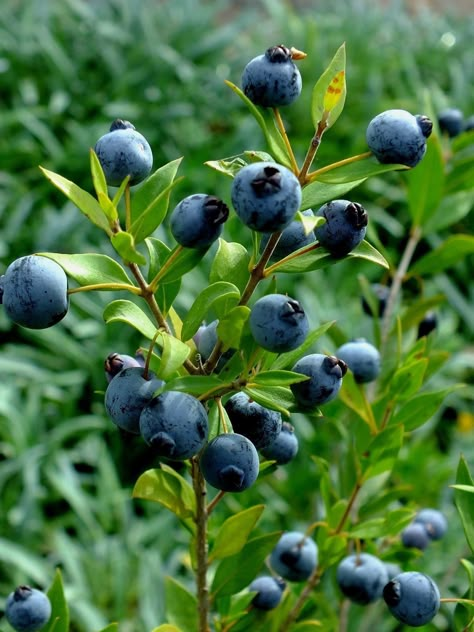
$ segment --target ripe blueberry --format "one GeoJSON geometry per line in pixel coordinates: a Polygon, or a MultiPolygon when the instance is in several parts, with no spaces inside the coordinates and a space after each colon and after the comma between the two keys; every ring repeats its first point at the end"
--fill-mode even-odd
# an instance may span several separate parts
{"type": "Polygon", "coordinates": [[[258,299],[251,309],[249,320],[249,324],[252,335],[257,344],[269,351],[277,353],[287,352],[296,348],[304,342],[309,330],[309,324],[305,313],[299,302],[283,294],[270,294],[258,299]]]}
{"type": "Polygon", "coordinates": [[[345,363],[335,356],[328,356],[321,354],[309,354],[296,362],[292,369],[293,372],[300,373],[309,377],[309,379],[304,381],[292,384],[290,387],[297,402],[302,408],[312,408],[330,401],[336,397],[342,385],[342,379],[348,369],[345,363]]]}
{"type": "Polygon", "coordinates": [[[303,581],[309,578],[317,566],[318,560],[318,549],[316,543],[311,538],[300,532],[290,531],[283,534],[270,555],[270,565],[273,570],[285,579],[296,582],[303,581]]]}
{"type": "Polygon", "coordinates": [[[288,105],[295,101],[300,95],[302,88],[302,81],[300,73],[293,61],[291,51],[283,45],[270,47],[263,55],[257,56],[248,63],[244,69],[241,81],[242,88],[247,97],[255,104],[265,107],[276,107],[288,105]]]}
{"type": "Polygon", "coordinates": [[[276,411],[268,409],[253,401],[244,392],[239,392],[235,394],[226,402],[225,407],[232,425],[234,432],[238,433],[248,438],[254,445],[259,450],[266,447],[276,438],[280,431],[282,426],[281,414],[276,411]]]}
{"type": "Polygon", "coordinates": [[[143,408],[139,420],[140,432],[146,443],[152,447],[158,456],[175,460],[185,460],[197,454],[207,441],[208,433],[208,420],[206,410],[199,400],[186,393],[175,391],[166,391],[151,399],[143,408]]]}
{"type": "Polygon", "coordinates": [[[375,299],[376,309],[375,314],[373,314],[370,306],[365,298],[366,297],[362,297],[362,306],[363,310],[367,315],[381,318],[383,315],[386,307],[390,292],[390,288],[385,285],[377,283],[371,284],[371,290],[373,295],[375,299]]]}
{"type": "Polygon", "coordinates": [[[119,354],[115,352],[108,355],[104,363],[105,374],[108,383],[123,369],[127,368],[145,366],[137,358],[126,354],[119,354]]]}
{"type": "Polygon", "coordinates": [[[171,213],[170,222],[171,233],[177,242],[184,247],[193,248],[208,248],[222,233],[224,223],[228,218],[229,210],[225,203],[217,197],[205,194],[197,193],[189,196],[180,201],[171,213]]]}
{"type": "Polygon", "coordinates": [[[367,128],[366,138],[369,148],[380,163],[402,164],[411,167],[416,166],[422,159],[426,151],[426,140],[432,132],[432,123],[428,117],[420,115],[413,115],[405,110],[397,109],[390,109],[379,114],[371,120],[367,128]]]}
{"type": "Polygon", "coordinates": [[[139,366],[122,369],[110,382],[105,392],[105,407],[108,414],[116,425],[126,431],[135,434],[140,434],[139,420],[143,408],[152,398],[155,392],[163,385],[162,381],[153,376],[144,377],[144,367],[139,366]]]}
{"type": "Polygon", "coordinates": [[[261,454],[267,459],[276,461],[276,465],[283,465],[289,463],[296,455],[299,447],[298,440],[294,432],[294,428],[287,422],[283,422],[281,430],[273,441],[265,448],[261,450],[261,454]]]}
{"type": "MultiPolygon", "coordinates": [[[[293,252],[299,249],[309,245],[315,242],[314,230],[306,235],[302,221],[293,220],[282,232],[280,237],[274,249],[270,258],[273,262],[279,260],[287,256],[293,252]]],[[[264,250],[272,233],[263,233],[260,245],[260,253],[264,250]]],[[[312,209],[307,209],[301,213],[305,216],[314,216],[312,209]]]]}
{"type": "Polygon", "coordinates": [[[388,580],[388,573],[385,565],[379,558],[367,553],[359,553],[350,555],[342,559],[337,568],[336,577],[337,583],[343,594],[353,602],[363,605],[371,603],[381,597],[383,589],[388,580]]]}
{"type": "Polygon", "coordinates": [[[417,333],[417,337],[418,339],[427,335],[436,329],[437,325],[437,314],[433,311],[428,311],[419,323],[417,333]]]}
{"type": "Polygon", "coordinates": [[[383,597],[393,616],[398,620],[412,627],[418,627],[424,625],[433,619],[440,607],[440,596],[438,588],[434,581],[428,576],[422,573],[412,571],[401,573],[389,581],[383,589],[383,597]]]}
{"type": "Polygon", "coordinates": [[[474,115],[470,115],[472,116],[467,117],[465,121],[463,131],[467,132],[470,131],[474,130],[474,115]]]}
{"type": "Polygon", "coordinates": [[[119,186],[127,175],[130,175],[129,185],[138,184],[148,176],[151,170],[153,162],[153,155],[149,144],[143,135],[136,131],[131,123],[117,119],[112,124],[109,132],[98,139],[94,148],[105,175],[106,181],[109,186],[119,186]]]}
{"type": "Polygon", "coordinates": [[[6,618],[12,627],[18,632],[36,632],[42,629],[51,617],[52,608],[48,596],[40,590],[24,585],[22,585],[9,595],[6,600],[5,613],[6,618]]]}
{"type": "Polygon", "coordinates": [[[248,590],[257,592],[252,601],[252,605],[258,609],[263,610],[270,610],[278,606],[281,600],[282,595],[286,585],[284,581],[278,578],[271,576],[262,576],[255,579],[249,586],[248,590]]]}
{"type": "Polygon", "coordinates": [[[64,318],[68,310],[67,277],[63,269],[54,261],[46,257],[35,255],[28,255],[15,260],[8,267],[3,278],[3,303],[6,314],[12,321],[21,326],[33,329],[44,329],[52,326],[64,318]]]}
{"type": "Polygon", "coordinates": [[[337,357],[344,361],[352,372],[356,382],[361,383],[370,382],[376,379],[380,371],[380,355],[377,349],[363,338],[359,338],[350,341],[342,345],[336,352],[337,357]]]}
{"type": "Polygon", "coordinates": [[[464,128],[464,117],[462,111],[456,108],[446,108],[438,113],[437,120],[441,132],[447,134],[451,138],[460,134],[464,128]]]}
{"type": "Polygon", "coordinates": [[[259,460],[257,450],[251,441],[242,435],[235,433],[221,434],[212,439],[204,449],[201,456],[200,465],[202,473],[206,481],[212,486],[223,491],[232,492],[241,492],[251,486],[257,478],[259,470],[259,460]]]}
{"type": "Polygon", "coordinates": [[[419,510],[414,519],[415,523],[423,525],[430,539],[435,540],[441,539],[446,533],[448,526],[447,520],[443,513],[438,510],[429,508],[426,508],[419,510]]]}
{"type": "MultiPolygon", "coordinates": [[[[217,327],[219,323],[218,318],[210,323],[201,325],[196,333],[193,337],[197,350],[201,357],[201,362],[207,361],[211,354],[218,340],[217,327]]],[[[216,371],[219,372],[222,368],[235,353],[235,349],[231,348],[225,351],[221,356],[216,367],[216,371]]]]}
{"type": "Polygon", "coordinates": [[[231,192],[232,203],[238,216],[245,225],[259,232],[274,232],[283,230],[290,224],[300,207],[302,195],[301,186],[293,172],[280,164],[269,162],[250,163],[241,169],[236,175],[233,181],[231,192]]]}
{"type": "Polygon", "coordinates": [[[424,525],[419,523],[413,522],[403,529],[401,536],[401,541],[405,547],[415,548],[420,550],[424,550],[428,546],[430,539],[424,525]]]}
{"type": "Polygon", "coordinates": [[[321,245],[333,255],[339,257],[346,255],[356,247],[365,237],[368,223],[368,216],[366,211],[360,204],[351,202],[347,200],[334,200],[325,204],[317,211],[316,215],[324,217],[327,221],[323,224],[316,227],[314,231],[317,239],[321,245]]]}

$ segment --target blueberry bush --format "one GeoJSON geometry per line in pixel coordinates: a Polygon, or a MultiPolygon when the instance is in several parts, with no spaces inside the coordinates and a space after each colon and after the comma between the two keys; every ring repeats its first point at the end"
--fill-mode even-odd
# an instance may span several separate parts
{"type": "MultiPolygon", "coordinates": [[[[78,253],[39,251],[11,261],[0,281],[4,315],[22,328],[39,330],[31,340],[40,346],[60,320],[79,317],[70,308],[98,292],[107,297],[96,321],[113,331],[116,349],[103,360],[101,393],[95,393],[97,415],[71,418],[72,429],[58,421],[56,442],[67,441],[68,432],[82,432],[86,438],[77,457],[87,472],[87,453],[97,446],[86,434],[107,414],[111,441],[136,452],[132,495],[144,518],[128,538],[130,560],[135,545],[144,543],[154,564],[154,538],[166,539],[158,555],[180,553],[157,590],[142,566],[137,602],[160,602],[152,632],[359,630],[376,620],[380,630],[397,630],[398,622],[435,629],[469,630],[474,623],[474,507],[471,469],[465,455],[458,455],[449,472],[437,472],[434,457],[423,466],[423,438],[447,400],[467,390],[456,374],[445,380],[446,350],[436,346],[437,327],[425,324],[446,303],[445,295],[424,292],[424,286],[474,253],[473,236],[448,229],[466,219],[474,201],[472,131],[445,135],[427,95],[423,113],[388,108],[366,121],[368,146],[362,152],[320,165],[319,157],[344,109],[346,98],[346,49],[342,44],[318,79],[300,89],[298,68],[315,61],[300,50],[278,44],[256,59],[221,91],[260,128],[262,144],[229,157],[208,157],[202,169],[213,172],[220,191],[197,189],[180,195],[186,163],[180,158],[150,166],[153,148],[140,131],[140,121],[119,119],[89,143],[90,185],[76,184],[74,177],[41,167],[44,178],[88,219],[98,234],[98,250],[78,253]],[[379,219],[371,225],[371,204],[358,202],[359,187],[383,182],[407,218],[395,252],[385,246],[379,219]],[[295,148],[284,118],[307,90],[312,133],[304,153],[295,148]],[[450,538],[449,531],[463,535],[448,582],[439,586],[429,555],[450,538]],[[335,279],[359,288],[360,318],[347,323],[344,303],[334,307],[335,318],[323,319],[337,293],[335,279]],[[456,509],[447,519],[439,509],[442,487],[452,492],[456,509]],[[439,474],[440,485],[427,497],[417,480],[439,474]],[[406,530],[415,526],[424,536],[423,547],[406,543],[406,530]],[[277,247],[290,227],[296,232],[289,247],[280,252],[277,247]],[[381,310],[373,275],[387,288],[381,310]],[[292,490],[284,484],[294,475],[292,490]]],[[[36,623],[22,623],[9,605],[20,598],[6,597],[6,618],[16,630],[74,631],[76,616],[95,630],[93,611],[76,606],[81,597],[69,593],[62,576],[79,572],[79,550],[69,549],[66,534],[79,528],[68,522],[53,546],[43,545],[65,567],[48,579],[42,559],[30,579],[49,588],[36,623]]],[[[89,512],[89,497],[69,493],[76,485],[75,472],[59,460],[48,473],[59,494],[72,503],[90,535],[111,524],[110,512],[127,526],[125,489],[115,480],[116,497],[96,499],[104,514],[89,512]]],[[[137,629],[133,604],[120,604],[124,620],[102,625],[102,632],[137,629]]],[[[107,581],[136,572],[134,565],[113,569],[114,540],[98,556],[108,558],[107,581]]],[[[101,458],[105,475],[114,479],[114,464],[106,453],[101,458]]],[[[17,549],[18,571],[32,567],[23,550],[17,549]]],[[[31,594],[21,578],[12,595],[31,594]]]]}

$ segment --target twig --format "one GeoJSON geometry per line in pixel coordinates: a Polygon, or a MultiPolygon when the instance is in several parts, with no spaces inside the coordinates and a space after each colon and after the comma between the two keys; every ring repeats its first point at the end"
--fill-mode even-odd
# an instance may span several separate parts
{"type": "Polygon", "coordinates": [[[192,467],[191,473],[192,473],[193,488],[196,500],[196,510],[195,521],[197,529],[195,542],[196,548],[196,586],[198,605],[199,632],[210,632],[209,621],[209,592],[207,582],[208,554],[207,527],[207,518],[208,514],[206,506],[206,495],[207,493],[205,481],[200,470],[197,457],[193,457],[191,461],[192,467]]]}

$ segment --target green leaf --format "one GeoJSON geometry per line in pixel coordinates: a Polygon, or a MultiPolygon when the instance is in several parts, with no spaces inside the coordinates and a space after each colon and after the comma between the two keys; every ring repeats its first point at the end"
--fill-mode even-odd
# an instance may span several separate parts
{"type": "Polygon", "coordinates": [[[40,169],[47,179],[66,196],[69,200],[73,202],[86,217],[94,224],[105,231],[109,235],[113,235],[108,220],[99,203],[91,194],[77,186],[76,184],[60,175],[41,167],[40,169]]]}
{"type": "Polygon", "coordinates": [[[250,309],[246,306],[237,306],[229,311],[224,318],[220,318],[217,328],[217,332],[224,345],[224,351],[230,348],[239,349],[243,330],[250,314],[250,309]]]}
{"type": "Polygon", "coordinates": [[[52,584],[48,590],[47,595],[51,603],[52,609],[51,616],[48,623],[44,629],[44,632],[69,632],[69,610],[65,596],[61,572],[59,569],[56,569],[55,575],[52,584]]]}
{"type": "Polygon", "coordinates": [[[178,280],[197,265],[202,260],[208,249],[200,249],[186,248],[178,245],[170,252],[168,258],[162,263],[162,269],[166,267],[165,271],[160,277],[159,281],[161,284],[174,282],[178,280]],[[168,262],[172,260],[172,264],[168,267],[168,262]]]}
{"type": "Polygon", "coordinates": [[[463,234],[457,234],[449,237],[438,247],[417,261],[409,270],[410,275],[428,276],[437,274],[455,265],[474,253],[474,236],[463,234]]]}
{"type": "Polygon", "coordinates": [[[442,152],[441,144],[437,136],[433,134],[427,140],[427,151],[422,161],[418,164],[416,169],[410,170],[406,175],[408,186],[408,194],[407,198],[409,210],[413,221],[414,226],[420,226],[423,228],[425,223],[429,220],[442,198],[444,182],[444,163],[442,152]]]}
{"type": "Polygon", "coordinates": [[[366,455],[362,461],[363,477],[365,481],[378,475],[384,473],[391,471],[396,461],[403,442],[404,430],[403,426],[389,426],[377,434],[367,447],[366,455]]]}
{"type": "Polygon", "coordinates": [[[224,521],[216,536],[210,555],[210,559],[222,559],[236,554],[240,552],[247,542],[251,533],[264,510],[264,505],[257,505],[248,509],[241,511],[224,521]]]}
{"type": "MultiPolygon", "coordinates": [[[[206,161],[204,164],[217,171],[232,178],[240,171],[240,169],[247,165],[247,161],[243,158],[243,154],[233,156],[217,160],[206,161]]],[[[269,158],[270,162],[272,159],[270,156],[269,158]]]]}
{"type": "Polygon", "coordinates": [[[183,632],[182,630],[174,625],[165,623],[153,629],[152,632],[183,632]]]}
{"type": "Polygon", "coordinates": [[[242,244],[233,242],[227,242],[223,239],[219,239],[218,244],[218,248],[210,270],[209,280],[211,284],[220,281],[230,282],[237,286],[243,292],[249,277],[250,257],[246,249],[242,244]]]}
{"type": "Polygon", "coordinates": [[[118,218],[117,208],[113,201],[109,198],[107,185],[105,176],[100,162],[95,152],[91,147],[90,152],[90,165],[93,183],[99,203],[101,207],[108,219],[110,224],[114,223],[118,218]]]}
{"type": "Polygon", "coordinates": [[[327,117],[327,123],[330,128],[336,121],[343,109],[346,96],[345,70],[346,64],[345,44],[343,43],[339,48],[328,66],[315,85],[312,92],[311,113],[314,127],[317,128],[319,123],[322,119],[327,117]]]}
{"type": "MultiPolygon", "coordinates": [[[[118,623],[111,623],[101,630],[100,632],[119,632],[119,628],[118,623]]],[[[174,631],[169,631],[172,632],[174,631]]]]}
{"type": "Polygon", "coordinates": [[[223,559],[217,567],[212,584],[211,591],[214,597],[222,597],[226,595],[232,595],[237,593],[248,586],[260,570],[264,563],[265,559],[271,552],[281,536],[281,532],[276,532],[257,537],[248,541],[239,553],[223,559]]]}
{"type": "Polygon", "coordinates": [[[401,400],[410,398],[419,391],[423,383],[425,374],[428,364],[428,358],[422,358],[418,360],[411,361],[401,366],[395,373],[390,382],[390,389],[391,397],[395,400],[401,400]]]}
{"type": "Polygon", "coordinates": [[[241,89],[231,82],[226,80],[225,82],[242,100],[246,105],[251,113],[254,117],[261,128],[268,146],[270,153],[278,163],[291,168],[291,161],[288,156],[284,141],[275,127],[271,113],[266,109],[260,109],[252,103],[252,101],[245,95],[241,89]]]}
{"type": "Polygon", "coordinates": [[[351,527],[349,534],[351,538],[366,539],[372,539],[384,537],[397,536],[407,524],[409,524],[413,518],[413,512],[408,509],[401,509],[388,512],[384,518],[378,517],[361,522],[351,527]]]}
{"type": "Polygon", "coordinates": [[[188,632],[197,632],[198,628],[198,606],[196,597],[188,591],[185,587],[172,577],[165,577],[165,597],[167,620],[188,632]]]}
{"type": "Polygon", "coordinates": [[[68,254],[41,252],[39,255],[47,257],[53,260],[61,266],[69,277],[73,279],[81,286],[101,284],[122,284],[129,287],[133,285],[132,284],[127,274],[120,264],[113,259],[106,255],[96,253],[84,254],[68,254]]]}
{"type": "MultiPolygon", "coordinates": [[[[150,237],[145,239],[145,244],[148,250],[149,261],[148,278],[149,283],[159,271],[163,263],[168,257],[171,249],[158,239],[150,237]]],[[[165,316],[173,305],[174,300],[178,294],[181,286],[181,278],[173,282],[160,284],[154,294],[158,304],[162,312],[165,316]]]]}
{"type": "Polygon", "coordinates": [[[242,390],[253,400],[263,406],[272,410],[276,410],[286,417],[290,416],[289,408],[295,405],[295,401],[292,393],[289,388],[281,386],[262,386],[254,382],[253,382],[242,390]]]}
{"type": "Polygon", "coordinates": [[[455,485],[450,485],[451,488],[469,493],[474,493],[474,484],[470,485],[454,484],[455,485]]]}
{"type": "Polygon", "coordinates": [[[160,366],[156,374],[165,381],[174,374],[183,364],[187,359],[191,351],[190,347],[178,339],[163,331],[157,340],[157,342],[161,347],[162,353],[160,366]]]}
{"type": "Polygon", "coordinates": [[[320,621],[316,620],[307,620],[302,622],[298,623],[291,628],[292,632],[315,632],[320,631],[323,625],[320,621]]]}
{"type": "Polygon", "coordinates": [[[134,303],[127,300],[120,299],[112,302],[104,309],[103,316],[105,323],[118,322],[124,322],[131,326],[141,333],[147,339],[152,340],[156,333],[157,328],[143,310],[134,303]]]}
{"type": "Polygon", "coordinates": [[[343,198],[348,192],[364,182],[366,178],[356,180],[339,184],[329,183],[317,180],[313,181],[302,189],[302,196],[301,211],[311,208],[315,210],[328,201],[343,198]]]}
{"type": "Polygon", "coordinates": [[[197,396],[201,395],[210,391],[218,390],[220,388],[225,387],[226,383],[214,375],[205,376],[197,375],[189,376],[178,377],[167,382],[163,390],[168,390],[184,392],[197,396]]]}
{"type": "Polygon", "coordinates": [[[125,262],[135,263],[139,265],[146,265],[146,258],[138,251],[136,249],[135,243],[133,235],[128,232],[121,231],[117,233],[114,233],[111,237],[111,243],[116,251],[125,262]]]}
{"type": "MultiPolygon", "coordinates": [[[[474,498],[471,494],[459,489],[455,489],[454,494],[454,501],[461,519],[467,542],[472,552],[474,552],[474,498]]],[[[461,455],[457,469],[456,480],[456,485],[466,485],[470,487],[474,485],[474,482],[469,471],[465,458],[461,455]]]]}
{"type": "Polygon", "coordinates": [[[115,193],[115,194],[112,200],[112,203],[115,208],[118,208],[118,206],[124,194],[130,179],[130,175],[127,175],[122,182],[115,193]]]}
{"type": "Polygon", "coordinates": [[[280,354],[271,365],[271,369],[274,370],[286,369],[294,366],[294,364],[310,350],[318,339],[328,331],[335,323],[335,321],[330,321],[311,331],[307,336],[303,344],[292,351],[280,354]]]}
{"type": "Polygon", "coordinates": [[[438,411],[446,397],[451,393],[464,385],[454,385],[445,389],[426,392],[416,395],[404,403],[392,417],[390,424],[403,424],[407,431],[412,431],[419,427],[432,418],[433,415],[438,411]]]}
{"type": "MultiPolygon", "coordinates": [[[[422,319],[428,311],[439,306],[441,304],[446,301],[446,297],[443,295],[436,295],[434,296],[418,300],[404,311],[401,317],[401,323],[402,331],[406,331],[412,327],[416,326],[422,319]]],[[[393,331],[395,331],[396,324],[393,331]]]]}
{"type": "Polygon", "coordinates": [[[181,160],[182,159],[178,159],[157,170],[146,182],[139,191],[146,189],[145,193],[141,197],[137,203],[136,197],[133,198],[132,217],[133,222],[130,231],[138,244],[155,231],[167,215],[171,190],[184,179],[182,178],[174,179],[181,160]],[[147,201],[148,205],[138,214],[139,205],[147,201]],[[156,197],[148,201],[147,194],[154,192],[156,197]],[[164,187],[160,191],[160,186],[164,187]],[[136,209],[134,214],[133,209],[136,209]]]}
{"type": "Polygon", "coordinates": [[[424,234],[428,234],[438,232],[450,226],[462,221],[469,213],[474,205],[474,190],[468,190],[466,191],[457,191],[449,195],[444,195],[437,207],[426,220],[423,227],[424,234]]]}
{"type": "Polygon", "coordinates": [[[198,295],[183,321],[182,332],[182,340],[189,340],[197,331],[209,310],[216,301],[224,298],[233,298],[236,304],[240,298],[240,294],[239,289],[233,284],[228,282],[220,281],[212,284],[206,288],[198,295]]]}
{"type": "Polygon", "coordinates": [[[258,373],[252,378],[252,384],[260,386],[290,386],[288,385],[308,380],[308,376],[296,372],[281,370],[271,370],[258,373]]]}
{"type": "Polygon", "coordinates": [[[190,484],[179,474],[174,470],[161,462],[160,469],[153,469],[145,471],[138,479],[133,490],[133,497],[156,502],[160,504],[175,514],[193,534],[195,531],[195,524],[193,518],[196,512],[196,503],[194,493],[190,484]]]}
{"type": "Polygon", "coordinates": [[[360,154],[364,157],[339,166],[335,163],[322,168],[314,172],[313,176],[316,181],[331,184],[343,184],[363,180],[395,170],[407,170],[406,166],[399,164],[381,164],[372,156],[365,157],[365,154],[360,154]]]}

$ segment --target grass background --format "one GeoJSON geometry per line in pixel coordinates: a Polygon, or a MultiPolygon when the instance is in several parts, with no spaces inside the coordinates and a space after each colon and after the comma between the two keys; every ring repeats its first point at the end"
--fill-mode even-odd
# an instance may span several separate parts
{"type": "MultiPolygon", "coordinates": [[[[347,102],[337,125],[326,135],[317,158],[320,166],[365,150],[365,129],[369,120],[380,111],[396,106],[420,113],[429,100],[435,112],[447,106],[459,107],[467,116],[474,113],[473,15],[407,11],[402,1],[383,8],[362,0],[309,3],[274,0],[237,4],[226,0],[165,2],[154,1],[4,0],[0,20],[0,274],[15,257],[43,250],[70,252],[107,251],[98,233],[42,178],[37,165],[56,171],[91,191],[87,152],[115,117],[130,119],[153,147],[155,167],[182,155],[185,180],[174,194],[175,201],[194,191],[213,192],[229,201],[229,182],[203,165],[205,161],[264,147],[258,128],[224,83],[225,78],[238,84],[246,61],[278,42],[309,53],[300,67],[305,87],[301,99],[283,114],[300,160],[313,133],[309,111],[312,86],[343,40],[347,47],[347,102]]],[[[92,632],[112,620],[122,620],[121,632],[147,632],[163,620],[163,577],[168,574],[189,582],[188,538],[177,527],[173,516],[158,508],[130,500],[131,487],[140,472],[154,463],[138,440],[121,437],[103,412],[103,360],[112,350],[131,354],[141,342],[134,332],[102,322],[102,310],[110,295],[75,295],[68,317],[54,329],[37,332],[12,326],[0,310],[0,594],[3,600],[17,583],[48,587],[56,565],[63,569],[74,632],[92,632]]],[[[434,419],[412,438],[397,467],[396,479],[409,487],[405,501],[443,507],[450,520],[451,537],[436,545],[422,563],[437,578],[444,593],[462,591],[466,581],[457,561],[466,552],[448,488],[461,449],[472,462],[473,391],[452,397],[434,419]]],[[[318,512],[318,472],[310,455],[334,458],[348,435],[334,405],[323,421],[314,424],[301,417],[294,421],[302,444],[298,460],[242,495],[227,498],[216,512],[215,527],[228,515],[255,501],[269,505],[259,529],[305,528],[318,512]]],[[[372,323],[361,311],[356,274],[363,274],[373,281],[384,280],[381,270],[360,262],[350,268],[345,263],[301,279],[284,280],[288,291],[304,300],[313,325],[337,318],[339,331],[372,337],[372,323]]],[[[441,377],[443,384],[460,380],[472,385],[474,317],[473,258],[460,263],[449,275],[438,275],[422,288],[427,296],[443,291],[449,299],[441,311],[441,325],[432,344],[452,354],[441,377]]],[[[370,212],[372,233],[395,258],[404,239],[408,220],[401,180],[395,175],[372,179],[356,192],[370,212]]],[[[206,280],[206,266],[186,277],[177,307],[184,312],[206,280]]],[[[368,630],[381,613],[357,609],[349,629],[368,630]]],[[[472,233],[472,214],[453,230],[472,233]]],[[[336,339],[327,337],[324,351],[334,351],[336,339]]],[[[396,622],[383,620],[384,630],[396,630],[396,622]]]]}

